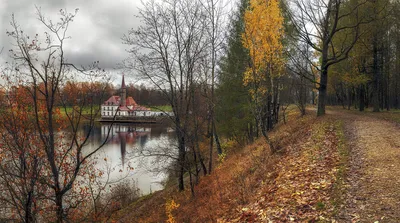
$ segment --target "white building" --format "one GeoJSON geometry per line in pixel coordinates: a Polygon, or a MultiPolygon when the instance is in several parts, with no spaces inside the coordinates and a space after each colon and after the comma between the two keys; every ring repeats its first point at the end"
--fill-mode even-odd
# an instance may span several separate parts
{"type": "Polygon", "coordinates": [[[122,77],[121,92],[120,96],[112,96],[106,101],[105,101],[101,107],[101,118],[126,117],[150,117],[168,115],[172,115],[169,113],[167,114],[163,112],[157,111],[152,111],[148,108],[138,105],[132,97],[126,97],[126,87],[124,79],[124,76],[122,77]]]}

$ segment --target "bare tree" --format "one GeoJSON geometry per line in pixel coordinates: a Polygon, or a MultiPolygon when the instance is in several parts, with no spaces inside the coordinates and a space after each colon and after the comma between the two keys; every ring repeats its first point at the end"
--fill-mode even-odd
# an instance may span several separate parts
{"type": "MultiPolygon", "coordinates": [[[[30,131],[30,136],[25,139],[29,142],[22,141],[13,131],[7,135],[3,134],[2,143],[13,144],[27,156],[20,155],[20,163],[14,163],[13,168],[29,168],[20,170],[20,178],[30,182],[22,182],[29,190],[23,193],[27,195],[18,203],[25,204],[28,208],[24,209],[27,216],[24,221],[29,222],[33,221],[33,216],[38,210],[29,212],[30,206],[40,206],[47,214],[51,221],[62,222],[69,218],[68,211],[77,207],[77,194],[73,191],[79,178],[87,175],[86,169],[91,163],[90,157],[94,155],[106,142],[105,140],[99,147],[92,150],[85,149],[97,115],[100,111],[100,105],[93,102],[96,94],[89,89],[85,95],[81,94],[71,110],[66,106],[63,95],[60,90],[68,80],[83,79],[88,81],[99,80],[106,80],[105,74],[98,66],[98,62],[94,63],[86,70],[68,62],[66,58],[64,49],[66,41],[70,38],[66,33],[78,10],[73,13],[69,13],[64,10],[60,10],[60,20],[55,22],[46,18],[38,7],[37,14],[39,22],[45,27],[44,37],[38,34],[31,36],[24,32],[13,16],[11,22],[12,30],[7,32],[8,36],[14,41],[14,48],[10,50],[10,55],[13,61],[13,71],[6,76],[6,80],[12,80],[17,86],[16,90],[23,94],[24,101],[22,109],[30,112],[26,115],[27,121],[32,123],[30,130],[27,125],[14,125],[14,130],[23,132],[30,131]],[[85,135],[80,134],[79,130],[83,124],[89,126],[90,132],[85,135]],[[30,204],[30,196],[36,196],[30,204]],[[39,175],[36,171],[40,171],[39,175]],[[40,202],[36,199],[40,198],[40,202]]],[[[19,108],[12,109],[22,102],[13,96],[8,102],[10,106],[6,112],[21,112],[19,108]]],[[[16,176],[10,182],[18,182],[18,176],[16,176]]],[[[4,162],[8,161],[14,157],[6,157],[4,162]]],[[[3,176],[9,172],[2,171],[3,176]]],[[[10,94],[14,93],[9,90],[10,94]]]]}
{"type": "Polygon", "coordinates": [[[202,3],[205,16],[205,23],[206,37],[208,41],[208,45],[205,56],[203,59],[204,65],[204,79],[208,101],[208,137],[210,138],[209,151],[209,174],[212,170],[213,155],[214,141],[215,139],[218,154],[222,154],[222,151],[216,127],[215,118],[215,91],[217,75],[217,65],[224,42],[224,34],[225,30],[223,21],[225,17],[224,6],[224,0],[204,0],[202,3]]]}
{"type": "Polygon", "coordinates": [[[196,85],[199,81],[199,61],[204,55],[204,51],[207,43],[204,38],[205,33],[204,20],[204,14],[202,10],[202,6],[199,1],[180,0],[162,1],[151,0],[145,3],[139,13],[139,17],[142,21],[142,25],[136,30],[132,30],[123,38],[126,44],[132,47],[130,51],[131,57],[126,63],[127,68],[131,69],[142,75],[164,93],[172,108],[173,116],[168,117],[173,121],[175,127],[178,144],[178,154],[179,172],[178,182],[180,190],[184,190],[184,174],[189,168],[186,162],[187,158],[188,143],[194,134],[190,130],[191,116],[193,112],[193,103],[196,85]]]}
{"type": "Polygon", "coordinates": [[[294,94],[292,95],[295,100],[295,103],[299,110],[302,116],[306,114],[307,97],[308,95],[314,87],[318,87],[319,83],[316,79],[317,79],[318,74],[316,74],[314,66],[311,62],[312,60],[314,64],[316,59],[313,55],[312,49],[309,45],[304,43],[299,43],[302,45],[298,45],[287,52],[289,55],[289,60],[286,66],[289,71],[292,77],[292,82],[291,87],[293,88],[294,94]]]}

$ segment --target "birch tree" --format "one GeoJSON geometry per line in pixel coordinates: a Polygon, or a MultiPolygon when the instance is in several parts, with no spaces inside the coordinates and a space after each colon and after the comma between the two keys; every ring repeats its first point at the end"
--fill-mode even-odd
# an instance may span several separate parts
{"type": "Polygon", "coordinates": [[[248,49],[250,57],[250,64],[244,75],[244,85],[249,85],[254,105],[253,111],[263,134],[270,146],[273,151],[273,146],[269,139],[267,133],[277,121],[277,116],[279,107],[278,96],[278,87],[276,82],[276,78],[283,74],[282,70],[284,63],[282,54],[283,50],[282,40],[283,32],[283,18],[277,0],[250,0],[250,7],[246,12],[244,16],[245,26],[245,30],[242,37],[244,46],[248,49]]]}

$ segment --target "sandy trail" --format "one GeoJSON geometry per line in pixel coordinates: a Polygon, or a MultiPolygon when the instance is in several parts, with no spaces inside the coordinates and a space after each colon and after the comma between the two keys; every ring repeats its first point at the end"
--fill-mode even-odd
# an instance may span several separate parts
{"type": "Polygon", "coordinates": [[[350,112],[342,111],[332,111],[329,113],[336,116],[340,119],[344,120],[346,136],[350,147],[349,167],[348,176],[346,180],[346,192],[343,196],[345,201],[337,218],[339,222],[400,222],[400,129],[396,124],[366,115],[358,115],[350,112]]]}

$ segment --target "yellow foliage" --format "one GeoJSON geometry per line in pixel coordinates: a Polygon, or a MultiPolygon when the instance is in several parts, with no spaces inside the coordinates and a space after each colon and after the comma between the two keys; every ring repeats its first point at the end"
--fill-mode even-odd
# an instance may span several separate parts
{"type": "Polygon", "coordinates": [[[168,218],[167,221],[167,223],[174,223],[176,222],[174,217],[173,216],[172,211],[178,208],[180,205],[176,203],[174,203],[176,202],[172,199],[166,202],[165,208],[166,214],[168,218]]]}
{"type": "MultiPolygon", "coordinates": [[[[257,85],[258,90],[266,92],[267,90],[264,82],[269,80],[274,77],[280,76],[283,65],[283,60],[282,53],[283,47],[282,43],[283,29],[283,18],[279,6],[278,0],[250,0],[250,8],[246,11],[244,16],[245,26],[245,31],[242,35],[243,46],[249,50],[251,61],[251,66],[247,68],[243,80],[245,85],[253,84],[257,85]]],[[[258,92],[251,92],[253,95],[258,92]]]]}

